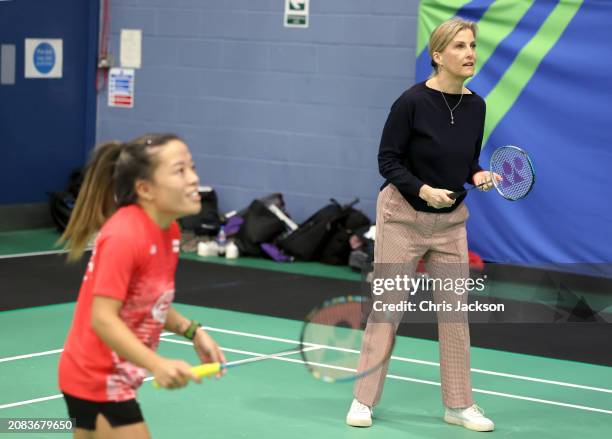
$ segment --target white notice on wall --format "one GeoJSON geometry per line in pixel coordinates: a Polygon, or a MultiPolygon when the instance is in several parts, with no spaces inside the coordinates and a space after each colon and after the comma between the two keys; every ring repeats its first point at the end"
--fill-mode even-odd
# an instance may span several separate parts
{"type": "Polygon", "coordinates": [[[309,0],[285,0],[284,27],[303,28],[308,28],[309,10],[309,0]]]}
{"type": "Polygon", "coordinates": [[[122,68],[141,68],[141,58],[142,36],[142,30],[138,29],[121,29],[120,46],[120,63],[122,68]]]}
{"type": "Polygon", "coordinates": [[[134,85],[135,73],[133,69],[129,69],[111,68],[109,74],[108,101],[109,107],[114,107],[133,108],[134,104],[134,85]]]}

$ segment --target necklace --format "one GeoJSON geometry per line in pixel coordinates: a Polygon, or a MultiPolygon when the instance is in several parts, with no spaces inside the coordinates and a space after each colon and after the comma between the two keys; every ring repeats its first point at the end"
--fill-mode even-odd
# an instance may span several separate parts
{"type": "Polygon", "coordinates": [[[451,125],[454,125],[454,115],[453,113],[461,103],[463,95],[463,90],[462,90],[460,98],[457,104],[452,108],[449,105],[443,92],[441,90],[440,92],[448,109],[450,113],[451,119],[451,125]]]}

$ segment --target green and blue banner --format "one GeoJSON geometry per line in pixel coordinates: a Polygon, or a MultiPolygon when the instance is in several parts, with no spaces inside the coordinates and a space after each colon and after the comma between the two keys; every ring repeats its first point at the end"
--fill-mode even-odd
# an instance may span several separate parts
{"type": "Polygon", "coordinates": [[[493,193],[473,193],[468,197],[471,216],[469,223],[470,247],[490,261],[520,263],[552,262],[557,263],[612,262],[612,204],[611,200],[612,127],[612,1],[596,0],[422,0],[420,5],[416,73],[417,81],[425,80],[431,72],[430,59],[427,49],[428,35],[441,22],[456,15],[478,23],[477,48],[478,59],[476,74],[466,85],[487,100],[487,116],[480,164],[487,169],[491,152],[497,147],[510,144],[520,146],[530,154],[536,171],[536,183],[530,195],[522,201],[509,202],[493,193]]]}

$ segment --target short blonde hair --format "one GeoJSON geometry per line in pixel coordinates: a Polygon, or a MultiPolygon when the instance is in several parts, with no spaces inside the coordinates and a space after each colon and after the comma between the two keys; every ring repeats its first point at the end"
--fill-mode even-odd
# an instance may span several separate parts
{"type": "Polygon", "coordinates": [[[454,17],[441,23],[432,33],[429,40],[429,54],[431,58],[431,63],[434,70],[430,76],[436,76],[439,72],[439,66],[433,59],[433,52],[442,52],[460,31],[467,29],[471,30],[475,39],[477,34],[477,24],[471,21],[465,20],[459,17],[454,17]]]}

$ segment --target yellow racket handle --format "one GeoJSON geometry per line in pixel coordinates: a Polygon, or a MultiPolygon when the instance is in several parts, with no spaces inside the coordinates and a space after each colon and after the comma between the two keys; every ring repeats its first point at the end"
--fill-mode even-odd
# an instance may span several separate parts
{"type": "Polygon", "coordinates": [[[216,374],[221,371],[222,365],[218,361],[214,363],[208,363],[202,364],[198,366],[193,367],[191,370],[194,374],[200,378],[211,376],[216,374]]]}
{"type": "MultiPolygon", "coordinates": [[[[208,363],[202,364],[198,366],[192,367],[191,370],[194,374],[200,378],[208,377],[217,374],[221,369],[222,365],[218,362],[214,363],[208,363]]],[[[162,387],[157,382],[157,381],[153,379],[152,383],[154,388],[158,389],[162,387]]]]}

